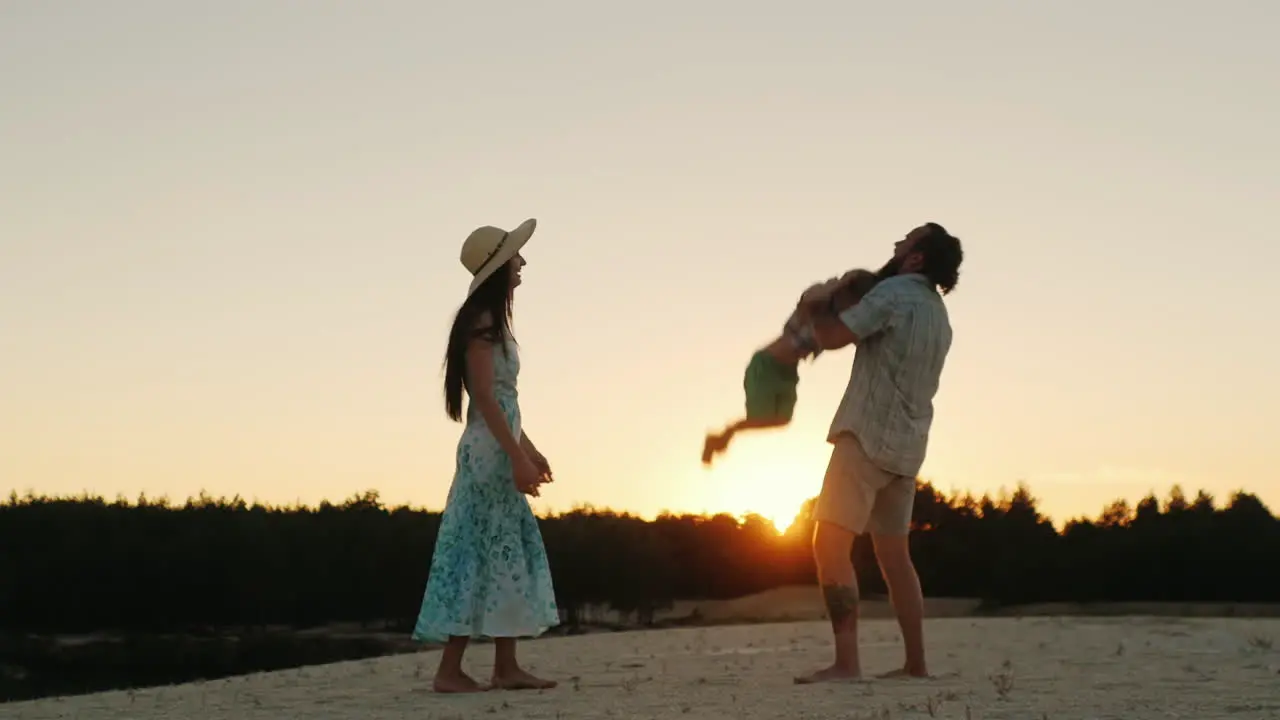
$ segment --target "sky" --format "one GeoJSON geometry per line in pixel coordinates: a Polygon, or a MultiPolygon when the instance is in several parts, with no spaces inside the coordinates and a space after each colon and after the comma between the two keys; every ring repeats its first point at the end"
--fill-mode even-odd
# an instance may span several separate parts
{"type": "Polygon", "coordinates": [[[538,219],[515,309],[523,422],[558,478],[533,505],[541,513],[590,504],[635,512],[756,512],[784,523],[819,488],[829,451],[825,433],[851,370],[852,349],[802,365],[796,419],[785,431],[741,436],[712,469],[699,463],[703,436],[742,414],[742,373],[753,351],[776,335],[803,288],[853,267],[878,267],[912,226],[936,220],[962,239],[967,254],[958,288],[946,299],[954,330],[922,476],[943,488],[995,493],[1025,481],[1055,520],[1098,513],[1110,500],[1202,488],[1222,498],[1243,487],[1280,512],[1280,454],[1269,441],[1280,396],[1280,344],[1267,329],[1280,303],[1277,209],[1280,205],[1280,48],[1273,41],[1280,5],[1240,0],[801,2],[496,3],[281,0],[0,2],[0,490],[184,498],[202,491],[275,503],[335,501],[375,488],[387,503],[443,508],[461,427],[444,416],[441,369],[448,326],[470,283],[458,250],[472,228],[538,219]]]}

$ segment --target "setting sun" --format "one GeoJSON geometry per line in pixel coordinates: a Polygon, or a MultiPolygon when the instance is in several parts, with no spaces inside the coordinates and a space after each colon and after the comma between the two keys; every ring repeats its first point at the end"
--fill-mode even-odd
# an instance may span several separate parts
{"type": "Polygon", "coordinates": [[[753,513],[770,520],[780,533],[786,533],[806,500],[818,495],[829,450],[823,443],[816,443],[785,432],[743,434],[709,471],[713,479],[708,485],[707,505],[714,512],[724,512],[740,517],[753,513]]]}

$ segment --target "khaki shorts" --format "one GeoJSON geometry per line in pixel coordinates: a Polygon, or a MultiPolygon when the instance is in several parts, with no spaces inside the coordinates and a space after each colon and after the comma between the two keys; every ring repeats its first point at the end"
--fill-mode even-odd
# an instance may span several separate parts
{"type": "Polygon", "coordinates": [[[838,436],[834,446],[821,491],[814,509],[814,520],[833,524],[857,534],[866,532],[883,535],[904,535],[909,533],[916,487],[915,478],[889,473],[874,465],[866,455],[855,436],[846,433],[838,436]]]}

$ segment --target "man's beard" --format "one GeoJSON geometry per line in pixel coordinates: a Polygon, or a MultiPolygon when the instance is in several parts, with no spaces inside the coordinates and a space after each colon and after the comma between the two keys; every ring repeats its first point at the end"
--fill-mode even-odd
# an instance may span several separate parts
{"type": "Polygon", "coordinates": [[[895,257],[892,258],[876,272],[876,277],[881,280],[898,275],[902,264],[902,258],[895,257]]]}

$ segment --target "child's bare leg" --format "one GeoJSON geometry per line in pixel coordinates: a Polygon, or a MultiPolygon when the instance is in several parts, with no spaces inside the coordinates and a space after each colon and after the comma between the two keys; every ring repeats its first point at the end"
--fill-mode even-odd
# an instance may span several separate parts
{"type": "Polygon", "coordinates": [[[517,690],[536,689],[540,690],[554,688],[558,684],[554,681],[538,678],[519,667],[516,657],[516,638],[495,638],[495,661],[492,681],[494,689],[517,690]]]}
{"type": "Polygon", "coordinates": [[[710,433],[705,437],[702,459],[703,464],[711,464],[713,457],[718,454],[726,450],[734,432],[730,426],[720,433],[710,433]]]}
{"type": "Polygon", "coordinates": [[[487,689],[466,674],[463,670],[461,664],[469,639],[465,636],[455,636],[448,639],[442,652],[440,663],[433,682],[433,691],[441,693],[464,693],[477,692],[487,689]]]}
{"type": "Polygon", "coordinates": [[[725,451],[733,437],[738,432],[744,430],[773,428],[782,426],[786,424],[785,420],[774,418],[744,418],[729,425],[719,434],[712,433],[707,435],[704,445],[704,450],[702,458],[704,464],[710,464],[714,455],[725,451]]]}

